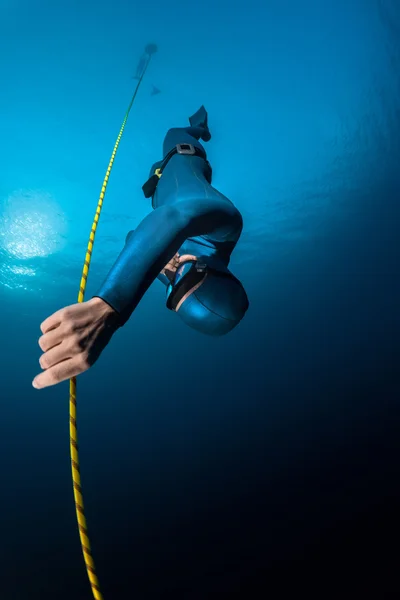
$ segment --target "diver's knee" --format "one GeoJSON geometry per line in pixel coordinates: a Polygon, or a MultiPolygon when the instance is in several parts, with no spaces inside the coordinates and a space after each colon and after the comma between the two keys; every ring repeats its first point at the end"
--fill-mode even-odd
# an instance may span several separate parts
{"type": "Polygon", "coordinates": [[[127,235],[125,240],[125,244],[127,244],[132,236],[134,232],[134,230],[130,230],[132,231],[129,231],[127,235]]]}

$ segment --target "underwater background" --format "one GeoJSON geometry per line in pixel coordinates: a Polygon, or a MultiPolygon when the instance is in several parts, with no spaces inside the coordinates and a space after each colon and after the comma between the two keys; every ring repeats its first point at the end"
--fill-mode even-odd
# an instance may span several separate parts
{"type": "Polygon", "coordinates": [[[96,237],[86,299],[95,293],[123,246],[126,235],[151,209],[140,190],[153,163],[161,157],[162,140],[169,127],[186,125],[188,117],[205,104],[213,137],[207,148],[215,187],[231,199],[243,214],[244,230],[230,265],[245,286],[252,305],[241,325],[224,339],[209,339],[191,330],[165,308],[165,288],[155,281],[129,322],[116,334],[93,369],[78,378],[78,424],[83,492],[94,559],[105,600],[121,598],[195,600],[222,598],[287,598],[293,594],[357,598],[370,593],[378,599],[399,596],[399,431],[400,175],[400,6],[397,0],[290,0],[126,2],[0,0],[0,285],[1,387],[0,600],[92,598],[78,538],[70,474],[67,382],[39,392],[30,386],[38,371],[40,323],[57,309],[76,302],[86,246],[105,170],[136,82],[132,77],[147,42],[159,45],[136,98],[113,168],[96,237]]]}

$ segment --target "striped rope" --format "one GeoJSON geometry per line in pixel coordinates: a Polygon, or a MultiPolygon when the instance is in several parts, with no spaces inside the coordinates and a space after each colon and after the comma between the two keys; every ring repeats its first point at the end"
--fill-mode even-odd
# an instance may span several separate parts
{"type": "MultiPolygon", "coordinates": [[[[103,600],[96,571],[89,540],[82,493],[79,462],[77,424],[76,377],[70,379],[69,395],[70,449],[72,477],[75,507],[81,545],[87,573],[90,583],[93,596],[95,600],[103,600]]],[[[83,303],[96,232],[110,175],[118,148],[133,104],[142,81],[151,59],[151,55],[149,55],[146,65],[138,82],[126,113],[113,150],[102,186],[88,242],[78,295],[78,303],[83,303]]]]}

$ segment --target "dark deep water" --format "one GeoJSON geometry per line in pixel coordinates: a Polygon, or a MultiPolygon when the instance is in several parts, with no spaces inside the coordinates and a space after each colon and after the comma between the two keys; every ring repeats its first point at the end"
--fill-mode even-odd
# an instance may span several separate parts
{"type": "Polygon", "coordinates": [[[210,342],[180,325],[162,308],[164,295],[156,283],[127,326],[118,333],[94,368],[79,379],[78,396],[82,482],[93,552],[105,600],[120,598],[194,600],[242,598],[394,598],[399,596],[399,475],[400,193],[400,6],[393,0],[319,3],[308,0],[301,7],[291,0],[236,6],[226,4],[131,6],[120,0],[111,5],[38,3],[35,9],[22,1],[0,0],[0,261],[1,391],[0,600],[91,598],[76,528],[69,467],[68,430],[68,390],[66,384],[37,393],[30,384],[37,371],[39,323],[60,306],[75,302],[86,241],[101,180],[133,86],[129,78],[145,43],[154,38],[161,46],[116,160],[94,255],[89,293],[93,293],[118,253],[128,230],[137,224],[148,209],[139,193],[150,164],[159,157],[163,132],[205,102],[215,131],[209,154],[216,171],[215,182],[243,211],[246,229],[232,260],[248,291],[252,309],[239,329],[223,340],[210,342]],[[197,44],[186,53],[180,47],[189,23],[197,44]],[[150,98],[151,79],[163,92],[150,98]]]}

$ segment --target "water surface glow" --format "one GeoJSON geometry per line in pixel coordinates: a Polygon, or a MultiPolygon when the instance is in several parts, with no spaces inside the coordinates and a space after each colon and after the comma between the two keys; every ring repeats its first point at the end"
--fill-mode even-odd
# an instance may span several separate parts
{"type": "Polygon", "coordinates": [[[9,195],[0,205],[0,248],[5,251],[12,257],[18,259],[31,259],[37,257],[46,257],[62,249],[64,244],[66,224],[64,216],[56,202],[49,193],[35,190],[18,190],[9,195]]]}

